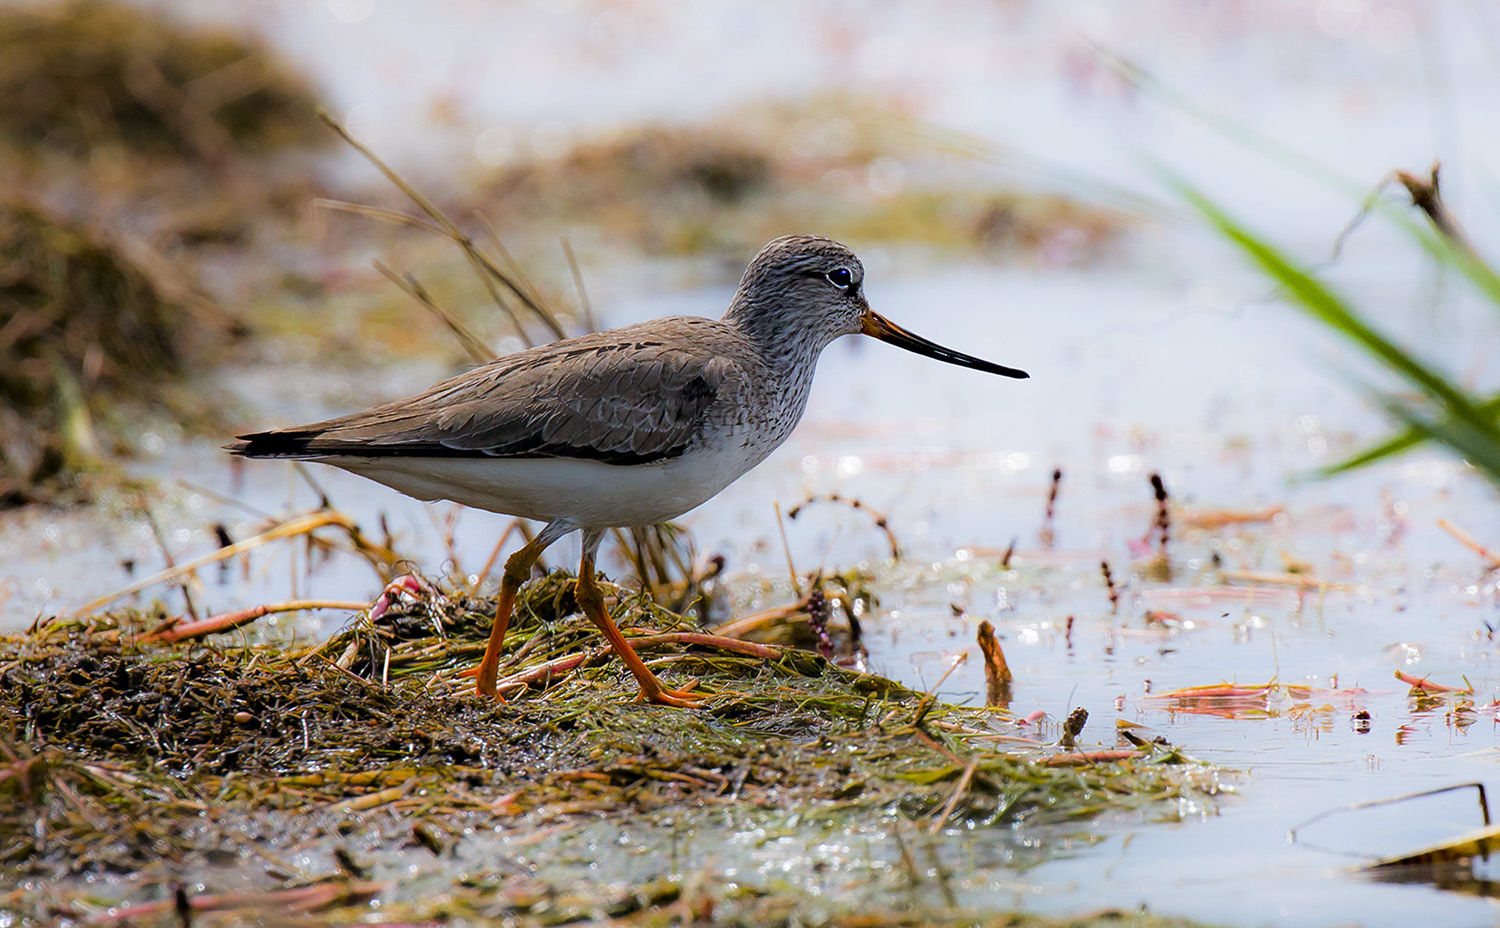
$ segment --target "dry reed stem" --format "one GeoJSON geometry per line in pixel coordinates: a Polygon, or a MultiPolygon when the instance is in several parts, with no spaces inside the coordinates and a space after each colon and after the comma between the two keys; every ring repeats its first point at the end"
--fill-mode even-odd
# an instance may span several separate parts
{"type": "Polygon", "coordinates": [[[635,645],[652,644],[696,644],[769,660],[777,660],[786,652],[786,648],[778,646],[761,644],[710,634],[694,632],[671,632],[653,634],[632,638],[631,642],[635,645]]]}
{"type": "MultiPolygon", "coordinates": [[[[699,645],[773,661],[781,658],[787,649],[781,647],[758,644],[706,633],[690,632],[646,633],[629,639],[633,647],[661,644],[699,645]]],[[[497,691],[506,688],[521,689],[544,682],[605,658],[614,653],[608,646],[559,657],[525,671],[508,676],[497,681],[497,691]]],[[[462,678],[477,675],[477,668],[466,668],[453,675],[462,678]]]]}
{"type": "Polygon", "coordinates": [[[968,657],[967,653],[960,653],[951,661],[950,665],[937,681],[922,698],[914,715],[911,725],[918,729],[935,702],[937,690],[945,683],[948,678],[958,667],[966,662],[968,657]]]}
{"type": "Polygon", "coordinates": [[[235,629],[270,614],[327,609],[354,611],[364,611],[370,604],[357,601],[331,600],[292,600],[282,602],[251,607],[211,616],[205,619],[189,622],[173,619],[162,627],[137,637],[137,642],[159,642],[166,643],[198,638],[235,629]]]}
{"type": "Polygon", "coordinates": [[[1044,766],[1054,767],[1091,766],[1098,763],[1128,760],[1141,756],[1141,752],[1135,749],[1107,749],[1098,751],[1082,751],[1048,756],[1040,761],[1044,766]]]}
{"type": "MultiPolygon", "coordinates": [[[[498,694],[507,689],[522,689],[557,678],[593,661],[603,659],[613,652],[608,646],[585,652],[579,652],[552,660],[526,671],[520,672],[498,680],[496,684],[498,694]]],[[[460,677],[477,676],[478,668],[465,668],[456,675],[460,677]]]]}
{"type": "Polygon", "coordinates": [[[403,798],[415,780],[414,776],[397,785],[328,805],[324,811],[335,813],[368,810],[403,798]]]}
{"type": "Polygon", "coordinates": [[[807,608],[808,600],[805,596],[795,602],[773,607],[719,624],[711,629],[714,634],[732,638],[740,638],[765,626],[786,620],[807,608]]]}
{"type": "Polygon", "coordinates": [[[1444,518],[1438,518],[1437,525],[1449,534],[1462,545],[1474,552],[1486,561],[1486,568],[1490,570],[1500,569],[1500,556],[1486,547],[1466,531],[1444,518]]]}
{"type": "Polygon", "coordinates": [[[1276,505],[1258,509],[1200,509],[1188,510],[1179,514],[1179,519],[1186,527],[1210,531],[1231,526],[1272,522],[1286,511],[1284,506],[1276,505]]]}
{"type": "MultiPolygon", "coordinates": [[[[308,912],[337,905],[352,905],[375,897],[391,885],[387,882],[351,881],[339,880],[279,891],[214,894],[194,896],[186,898],[188,912],[221,912],[247,909],[274,910],[284,914],[292,912],[308,912]]],[[[179,899],[169,899],[114,909],[98,915],[92,922],[100,924],[128,923],[146,916],[160,916],[179,908],[179,899]]],[[[190,913],[181,919],[181,924],[191,924],[190,913]]]]}
{"type": "Polygon", "coordinates": [[[523,543],[529,543],[533,537],[525,521],[521,519],[514,519],[506,528],[497,541],[488,558],[471,586],[471,590],[477,592],[493,570],[505,543],[514,532],[519,532],[523,539],[523,543]]]}
{"type": "Polygon", "coordinates": [[[104,606],[152,586],[171,580],[207,565],[231,558],[266,543],[306,534],[330,524],[353,532],[357,527],[353,520],[341,513],[332,511],[320,511],[291,519],[257,535],[134,582],[113,592],[97,598],[65,615],[54,617],[40,625],[45,625],[62,618],[75,619],[95,613],[104,606]]]}
{"type": "Polygon", "coordinates": [[[561,246],[568,264],[580,302],[580,308],[586,329],[591,332],[598,331],[598,324],[593,312],[591,301],[586,290],[580,267],[568,238],[564,235],[561,239],[561,246]]]}
{"type": "Polygon", "coordinates": [[[400,275],[378,259],[372,264],[379,272],[436,316],[458,340],[475,364],[484,364],[495,359],[495,355],[484,342],[455,316],[437,303],[428,291],[410,273],[400,275]]]}
{"type": "Polygon", "coordinates": [[[1356,585],[1324,581],[1302,574],[1283,572],[1243,570],[1224,571],[1222,575],[1226,581],[1234,582],[1295,587],[1306,589],[1345,591],[1355,589],[1356,585]]]}
{"type": "Polygon", "coordinates": [[[489,257],[479,250],[472,238],[465,233],[440,210],[363,144],[355,140],[342,125],[321,109],[318,117],[342,139],[362,155],[439,227],[442,234],[459,245],[477,272],[494,302],[512,321],[522,338],[531,344],[529,337],[495,285],[501,283],[549,329],[555,339],[563,339],[565,333],[554,317],[532,297],[525,286],[516,282],[489,257]]]}
{"type": "MultiPolygon", "coordinates": [[[[798,573],[793,560],[780,505],[777,501],[773,506],[776,516],[778,529],[783,546],[783,550],[785,554],[791,587],[794,593],[799,599],[804,597],[798,573]]],[[[801,507],[794,507],[793,514],[801,507]]]]}
{"type": "Polygon", "coordinates": [[[969,761],[936,820],[931,825],[928,832],[929,836],[936,836],[940,831],[943,825],[951,815],[959,799],[967,789],[976,769],[981,755],[975,754],[969,761]]]}
{"type": "Polygon", "coordinates": [[[1424,693],[1448,693],[1469,695],[1474,693],[1473,687],[1466,682],[1464,687],[1456,687],[1432,682],[1426,677],[1417,677],[1399,670],[1395,670],[1393,675],[1402,682],[1424,693]]]}
{"type": "Polygon", "coordinates": [[[327,198],[316,198],[312,201],[313,207],[376,219],[398,225],[406,225],[439,236],[446,234],[442,227],[423,218],[395,210],[327,198]]]}
{"type": "Polygon", "coordinates": [[[857,498],[842,496],[838,493],[822,494],[811,494],[788,512],[786,517],[795,521],[805,507],[818,503],[843,504],[854,510],[865,512],[872,518],[874,524],[886,537],[892,560],[900,560],[900,547],[896,537],[890,528],[887,516],[865,504],[857,498]]]}

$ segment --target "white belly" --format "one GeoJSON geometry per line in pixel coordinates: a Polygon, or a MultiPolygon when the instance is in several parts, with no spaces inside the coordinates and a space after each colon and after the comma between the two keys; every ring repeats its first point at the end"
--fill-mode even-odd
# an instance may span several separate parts
{"type": "Polygon", "coordinates": [[[728,451],[699,450],[672,460],[650,464],[622,466],[582,460],[545,458],[517,459],[473,457],[337,456],[314,459],[339,467],[421,500],[448,500],[488,511],[543,521],[564,519],[579,527],[597,528],[652,525],[675,518],[709,499],[756,464],[739,448],[728,451]]]}

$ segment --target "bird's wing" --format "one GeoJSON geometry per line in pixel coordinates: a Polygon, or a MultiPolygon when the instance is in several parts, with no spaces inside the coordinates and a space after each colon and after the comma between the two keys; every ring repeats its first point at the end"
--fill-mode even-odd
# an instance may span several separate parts
{"type": "MultiPolygon", "coordinates": [[[[595,460],[613,464],[641,464],[680,456],[701,428],[704,414],[738,373],[722,351],[721,334],[711,329],[675,339],[658,324],[650,328],[633,327],[555,343],[502,358],[441,383],[412,398],[308,426],[246,435],[229,450],[248,457],[393,456],[557,457],[595,460]]],[[[698,330],[700,320],[669,320],[698,330]]]]}

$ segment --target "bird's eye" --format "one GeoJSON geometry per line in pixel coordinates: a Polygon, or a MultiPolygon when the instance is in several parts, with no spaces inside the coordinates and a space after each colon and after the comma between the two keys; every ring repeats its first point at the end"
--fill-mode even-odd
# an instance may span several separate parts
{"type": "Polygon", "coordinates": [[[848,268],[842,267],[838,267],[826,273],[826,279],[835,286],[841,289],[846,289],[851,285],[853,278],[852,272],[848,268]]]}

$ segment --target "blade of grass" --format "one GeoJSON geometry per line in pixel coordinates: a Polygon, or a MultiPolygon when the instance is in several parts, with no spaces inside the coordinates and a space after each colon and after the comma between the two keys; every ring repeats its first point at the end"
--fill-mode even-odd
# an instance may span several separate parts
{"type": "MultiPolygon", "coordinates": [[[[1354,470],[1407,451],[1432,437],[1429,433],[1415,428],[1407,428],[1384,440],[1316,472],[1323,476],[1330,476],[1354,470]]],[[[1500,420],[1500,394],[1478,404],[1476,408],[1494,421],[1500,420]]]]}
{"type": "Polygon", "coordinates": [[[1081,37],[1084,45],[1106,69],[1144,96],[1160,102],[1249,150],[1255,151],[1327,186],[1356,198],[1363,193],[1361,184],[1327,165],[1284,143],[1241,122],[1193,101],[1185,94],[1176,90],[1140,65],[1091,38],[1081,37]]]}
{"type": "MultiPolygon", "coordinates": [[[[1333,168],[1278,140],[1228,116],[1197,103],[1154,76],[1151,72],[1094,40],[1084,38],[1084,43],[1103,65],[1144,95],[1157,100],[1226,138],[1252,151],[1256,151],[1327,188],[1358,198],[1362,197],[1361,185],[1333,168]]],[[[1365,203],[1366,208],[1402,229],[1440,262],[1456,269],[1500,309],[1500,274],[1471,249],[1452,237],[1432,230],[1410,216],[1407,206],[1371,196],[1365,203]]],[[[1387,177],[1404,183],[1398,172],[1387,177]]],[[[1422,203],[1410,203],[1420,209],[1422,203]]]]}
{"type": "Polygon", "coordinates": [[[436,224],[420,217],[394,210],[326,198],[317,198],[312,202],[315,208],[372,218],[393,224],[413,227],[438,236],[446,235],[444,230],[436,224]]]}
{"type": "MultiPolygon", "coordinates": [[[[1381,334],[1335,293],[1268,244],[1254,236],[1182,179],[1167,175],[1167,182],[1209,223],[1250,258],[1268,276],[1283,286],[1292,303],[1320,322],[1360,346],[1365,353],[1419,389],[1443,411],[1439,417],[1425,416],[1409,405],[1387,396],[1375,397],[1389,415],[1406,425],[1406,432],[1374,450],[1381,452],[1370,461],[1404,449],[1408,433],[1415,440],[1430,437],[1462,455],[1500,485],[1500,430],[1488,403],[1474,401],[1466,391],[1420,361],[1404,348],[1381,334]]],[[[1439,246],[1456,257],[1457,248],[1444,239],[1439,246]]],[[[1436,240],[1442,238],[1428,231],[1424,237],[1436,240]]]]}
{"type": "Polygon", "coordinates": [[[348,531],[358,528],[347,515],[333,511],[318,511],[287,520],[255,536],[178,564],[156,574],[143,578],[102,596],[59,617],[72,619],[87,616],[120,599],[159,583],[165,582],[207,565],[231,558],[265,543],[306,534],[324,526],[333,525],[348,531]]]}
{"type": "Polygon", "coordinates": [[[1493,429],[1488,433],[1463,427],[1463,423],[1447,418],[1434,419],[1423,416],[1415,407],[1392,396],[1377,394],[1374,398],[1386,413],[1420,435],[1446,446],[1460,454],[1470,464],[1485,474],[1493,484],[1500,486],[1500,433],[1493,429]]]}
{"type": "Polygon", "coordinates": [[[590,332],[598,331],[598,325],[593,313],[590,299],[584,285],[581,270],[568,238],[564,235],[561,239],[562,248],[570,270],[579,299],[581,311],[586,329],[590,332]]]}
{"type": "Polygon", "coordinates": [[[1168,178],[1170,182],[1198,213],[1249,257],[1269,276],[1285,288],[1289,296],[1311,316],[1361,346],[1366,353],[1444,405],[1455,419],[1482,431],[1494,431],[1494,426],[1466,393],[1397,344],[1379,333],[1331,290],[1309,274],[1296,267],[1287,257],[1250,233],[1195,189],[1178,178],[1168,178]]]}

